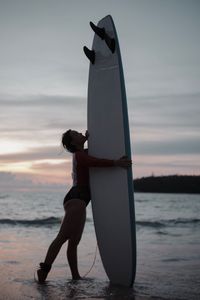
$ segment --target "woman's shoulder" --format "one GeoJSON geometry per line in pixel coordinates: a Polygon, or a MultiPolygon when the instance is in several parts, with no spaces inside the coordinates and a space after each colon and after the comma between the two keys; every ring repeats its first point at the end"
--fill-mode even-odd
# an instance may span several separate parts
{"type": "Polygon", "coordinates": [[[87,155],[88,157],[88,149],[84,149],[83,151],[76,151],[74,154],[77,159],[86,157],[87,155]]]}

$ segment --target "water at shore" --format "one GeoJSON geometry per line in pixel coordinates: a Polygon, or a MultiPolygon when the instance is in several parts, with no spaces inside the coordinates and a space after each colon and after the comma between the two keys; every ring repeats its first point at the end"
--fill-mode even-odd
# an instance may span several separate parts
{"type": "MultiPolygon", "coordinates": [[[[98,251],[95,264],[88,277],[78,283],[70,280],[70,273],[66,258],[66,246],[65,244],[55,262],[46,284],[41,286],[34,282],[34,271],[39,262],[43,260],[48,246],[57,233],[63,213],[62,203],[65,192],[56,193],[34,192],[14,192],[16,193],[0,194],[0,224],[1,228],[0,237],[0,266],[1,270],[0,281],[0,299],[96,299],[152,299],[156,297],[160,299],[198,299],[200,294],[200,241],[199,237],[200,223],[199,213],[200,209],[200,195],[174,194],[150,194],[136,193],[135,198],[137,229],[137,271],[135,283],[133,289],[111,286],[104,271],[98,251]]],[[[88,271],[93,262],[96,246],[91,207],[87,208],[87,221],[82,240],[79,247],[79,268],[82,276],[88,271]]]]}

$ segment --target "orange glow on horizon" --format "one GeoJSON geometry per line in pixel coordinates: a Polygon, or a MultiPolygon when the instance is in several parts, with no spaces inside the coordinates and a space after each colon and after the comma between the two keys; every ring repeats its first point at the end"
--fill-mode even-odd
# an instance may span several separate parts
{"type": "Polygon", "coordinates": [[[17,154],[22,152],[26,152],[28,148],[29,147],[25,146],[27,145],[20,142],[15,141],[13,142],[12,142],[8,140],[2,140],[1,138],[0,155],[5,154],[17,154]]]}

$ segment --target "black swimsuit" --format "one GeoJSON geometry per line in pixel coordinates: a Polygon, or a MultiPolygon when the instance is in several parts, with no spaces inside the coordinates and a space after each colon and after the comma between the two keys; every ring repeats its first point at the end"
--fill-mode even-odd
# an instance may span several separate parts
{"type": "Polygon", "coordinates": [[[91,199],[90,190],[89,186],[73,186],[66,195],[63,202],[63,205],[68,201],[72,199],[79,199],[83,200],[86,204],[86,207],[91,199]]]}

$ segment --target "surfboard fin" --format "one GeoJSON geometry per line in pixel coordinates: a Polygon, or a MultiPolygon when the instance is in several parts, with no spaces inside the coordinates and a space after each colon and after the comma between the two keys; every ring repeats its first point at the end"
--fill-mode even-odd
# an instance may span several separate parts
{"type": "Polygon", "coordinates": [[[93,31],[103,40],[105,39],[105,29],[103,28],[101,28],[97,26],[92,22],[90,20],[90,25],[93,31]]]}
{"type": "Polygon", "coordinates": [[[95,62],[95,51],[93,50],[88,49],[85,45],[83,48],[83,50],[85,54],[92,64],[96,63],[95,62]]]}
{"type": "Polygon", "coordinates": [[[105,28],[102,28],[97,26],[92,22],[90,20],[90,25],[93,31],[103,40],[105,40],[105,41],[107,45],[113,54],[115,51],[115,39],[110,37],[110,36],[106,33],[105,28]]]}
{"type": "Polygon", "coordinates": [[[106,33],[105,37],[105,41],[107,45],[113,54],[115,51],[115,39],[114,38],[110,38],[106,33]]]}

